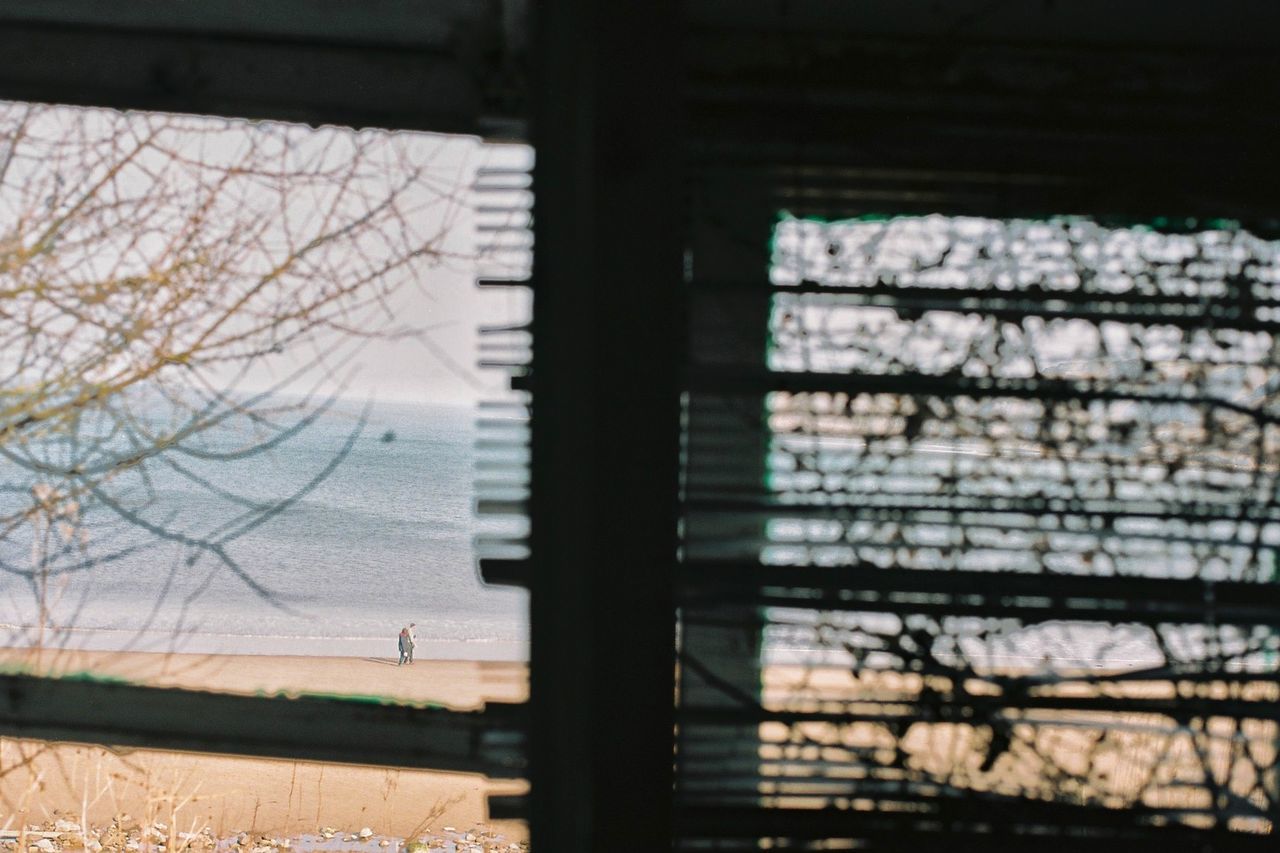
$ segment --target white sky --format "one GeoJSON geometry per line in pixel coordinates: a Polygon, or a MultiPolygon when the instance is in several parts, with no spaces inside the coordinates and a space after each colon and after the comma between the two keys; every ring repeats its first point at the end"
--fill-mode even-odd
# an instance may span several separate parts
{"type": "MultiPolygon", "coordinates": [[[[486,146],[475,138],[399,132],[384,136],[408,151],[407,160],[427,167],[421,182],[412,184],[407,206],[415,212],[412,231],[422,234],[444,233],[441,257],[409,268],[413,276],[396,290],[389,307],[393,316],[378,318],[362,314],[366,321],[416,329],[415,336],[354,341],[333,333],[333,340],[294,348],[252,365],[234,384],[238,391],[254,391],[278,385],[281,379],[307,366],[307,376],[283,390],[316,390],[387,401],[467,405],[502,392],[507,380],[500,372],[478,370],[478,325],[506,325],[526,318],[529,308],[526,297],[507,289],[482,291],[475,284],[476,276],[495,273],[493,263],[477,256],[478,247],[493,240],[493,235],[476,231],[475,203],[509,202],[514,197],[470,192],[478,167],[527,166],[531,155],[523,146],[486,146]],[[332,353],[338,369],[322,361],[332,353]]],[[[64,132],[74,132],[77,119],[88,118],[89,137],[112,138],[141,127],[147,114],[132,114],[125,131],[106,110],[37,107],[37,142],[25,141],[26,162],[11,170],[0,191],[18,201],[25,181],[55,172],[59,186],[74,187],[89,180],[89,167],[61,161],[56,166],[41,158],[42,146],[57,148],[64,132]]],[[[185,155],[201,162],[235,163],[251,135],[282,126],[215,119],[192,119],[176,140],[185,155]]],[[[376,155],[368,162],[387,166],[384,192],[406,179],[408,171],[395,172],[396,157],[376,155]]],[[[5,107],[3,119],[12,126],[0,128],[0,143],[11,139],[26,105],[5,107]]],[[[333,135],[356,132],[328,128],[312,132],[322,149],[333,135]]],[[[302,219],[313,210],[304,194],[288,208],[302,219]]],[[[310,135],[290,144],[286,152],[305,152],[310,135]]],[[[15,216],[0,194],[0,219],[15,216]]],[[[108,242],[86,264],[115,251],[108,242]]],[[[285,153],[278,162],[293,162],[294,153],[285,153]]],[[[379,182],[376,171],[370,181],[376,195],[379,182]]],[[[381,132],[365,133],[363,139],[382,137],[381,132]]]]}
{"type": "MultiPolygon", "coordinates": [[[[396,321],[423,329],[422,339],[375,339],[363,343],[344,371],[323,384],[323,388],[355,398],[400,402],[467,405],[503,394],[507,380],[501,372],[479,369],[478,326],[501,325],[526,320],[530,309],[527,295],[513,289],[480,289],[475,282],[486,264],[475,253],[487,237],[477,233],[475,215],[467,209],[455,220],[455,248],[461,256],[448,258],[421,274],[417,287],[405,287],[399,292],[396,321]]],[[[458,165],[460,174],[472,175],[477,167],[522,164],[531,156],[527,148],[512,146],[487,146],[472,138],[406,133],[400,135],[419,140],[424,146],[444,146],[438,161],[458,165]]],[[[269,386],[295,363],[286,355],[282,363],[259,363],[242,385],[247,391],[269,386]]]]}

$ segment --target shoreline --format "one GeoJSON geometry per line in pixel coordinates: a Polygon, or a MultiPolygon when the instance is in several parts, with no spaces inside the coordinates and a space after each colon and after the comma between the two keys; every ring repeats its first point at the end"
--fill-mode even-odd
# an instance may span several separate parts
{"type": "MultiPolygon", "coordinates": [[[[396,638],[394,632],[390,637],[277,635],[237,633],[151,631],[119,628],[66,628],[47,631],[42,642],[37,642],[34,626],[2,625],[0,631],[0,650],[13,649],[56,648],[71,651],[206,655],[334,658],[395,656],[396,638]]],[[[418,643],[420,657],[433,660],[484,661],[527,663],[530,656],[526,639],[447,639],[424,637],[418,643]]]]}

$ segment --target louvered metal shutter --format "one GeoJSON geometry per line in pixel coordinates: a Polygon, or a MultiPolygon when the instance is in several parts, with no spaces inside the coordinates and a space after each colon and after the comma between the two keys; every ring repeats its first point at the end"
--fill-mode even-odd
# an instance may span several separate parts
{"type": "Polygon", "coordinates": [[[690,52],[687,294],[689,319],[682,492],[675,832],[677,849],[1263,849],[1273,843],[1279,800],[1277,515],[1280,245],[1265,195],[1238,178],[1255,153],[1257,121],[1231,94],[1252,75],[1248,50],[1211,69],[1208,53],[1178,59],[1204,84],[1191,103],[1178,93],[1172,57],[1157,48],[1108,53],[1047,9],[1022,19],[978,15],[948,32],[944,13],[827,15],[807,4],[782,4],[728,21],[694,6],[690,52]],[[1140,98],[1130,88],[1137,66],[1147,87],[1140,98]]]}

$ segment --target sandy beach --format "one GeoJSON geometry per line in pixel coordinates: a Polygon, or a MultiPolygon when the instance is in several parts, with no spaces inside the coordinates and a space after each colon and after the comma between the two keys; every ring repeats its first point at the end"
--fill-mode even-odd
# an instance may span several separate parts
{"type": "MultiPolygon", "coordinates": [[[[111,750],[94,746],[0,739],[0,829],[11,829],[63,819],[98,827],[125,813],[142,826],[160,822],[183,833],[210,829],[221,838],[239,832],[283,836],[310,834],[328,826],[351,834],[367,826],[380,835],[406,839],[449,826],[463,830],[487,824],[509,842],[527,839],[527,829],[519,822],[488,823],[485,796],[523,792],[524,782],[491,781],[477,775],[143,750],[111,750]]],[[[433,702],[459,709],[477,708],[487,701],[523,701],[527,696],[527,666],[518,663],[420,660],[411,666],[397,667],[394,659],[247,655],[236,656],[0,649],[0,669],[52,675],[87,672],[149,685],[242,693],[308,693],[378,695],[408,702],[433,702]]]]}

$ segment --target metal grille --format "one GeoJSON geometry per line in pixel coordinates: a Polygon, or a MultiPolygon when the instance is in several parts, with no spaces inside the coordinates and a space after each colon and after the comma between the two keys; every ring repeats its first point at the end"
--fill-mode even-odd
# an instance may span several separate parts
{"type": "MultiPolygon", "coordinates": [[[[475,487],[478,532],[475,543],[479,574],[485,583],[528,587],[529,524],[528,520],[531,394],[528,387],[531,364],[530,278],[532,262],[532,153],[526,146],[494,145],[486,147],[486,166],[478,170],[473,190],[478,256],[477,285],[500,302],[503,321],[479,326],[479,368],[482,376],[497,373],[507,386],[479,401],[477,414],[476,465],[475,487]]],[[[528,819],[528,805],[525,795],[489,798],[489,817],[528,819]]]]}
{"type": "Polygon", "coordinates": [[[529,283],[532,261],[532,153],[526,146],[487,146],[485,167],[479,169],[474,187],[479,286],[504,303],[501,312],[507,321],[479,326],[480,371],[502,375],[507,387],[479,402],[476,491],[481,530],[476,542],[481,574],[487,582],[526,585],[522,570],[513,574],[508,567],[522,565],[528,554],[529,430],[530,394],[527,387],[531,358],[529,283]]]}
{"type": "Polygon", "coordinates": [[[949,844],[1036,845],[1160,838],[1244,844],[1274,830],[1280,796],[1277,791],[1280,507],[1276,505],[1280,358],[1280,245],[1225,222],[1110,228],[1086,219],[1015,220],[930,216],[829,223],[785,217],[775,226],[770,288],[696,277],[684,520],[686,559],[681,575],[682,677],[677,803],[684,846],[770,843],[889,846],[946,832],[949,844]],[[746,339],[753,316],[768,344],[755,351],[699,341],[697,330],[746,339]]]}

